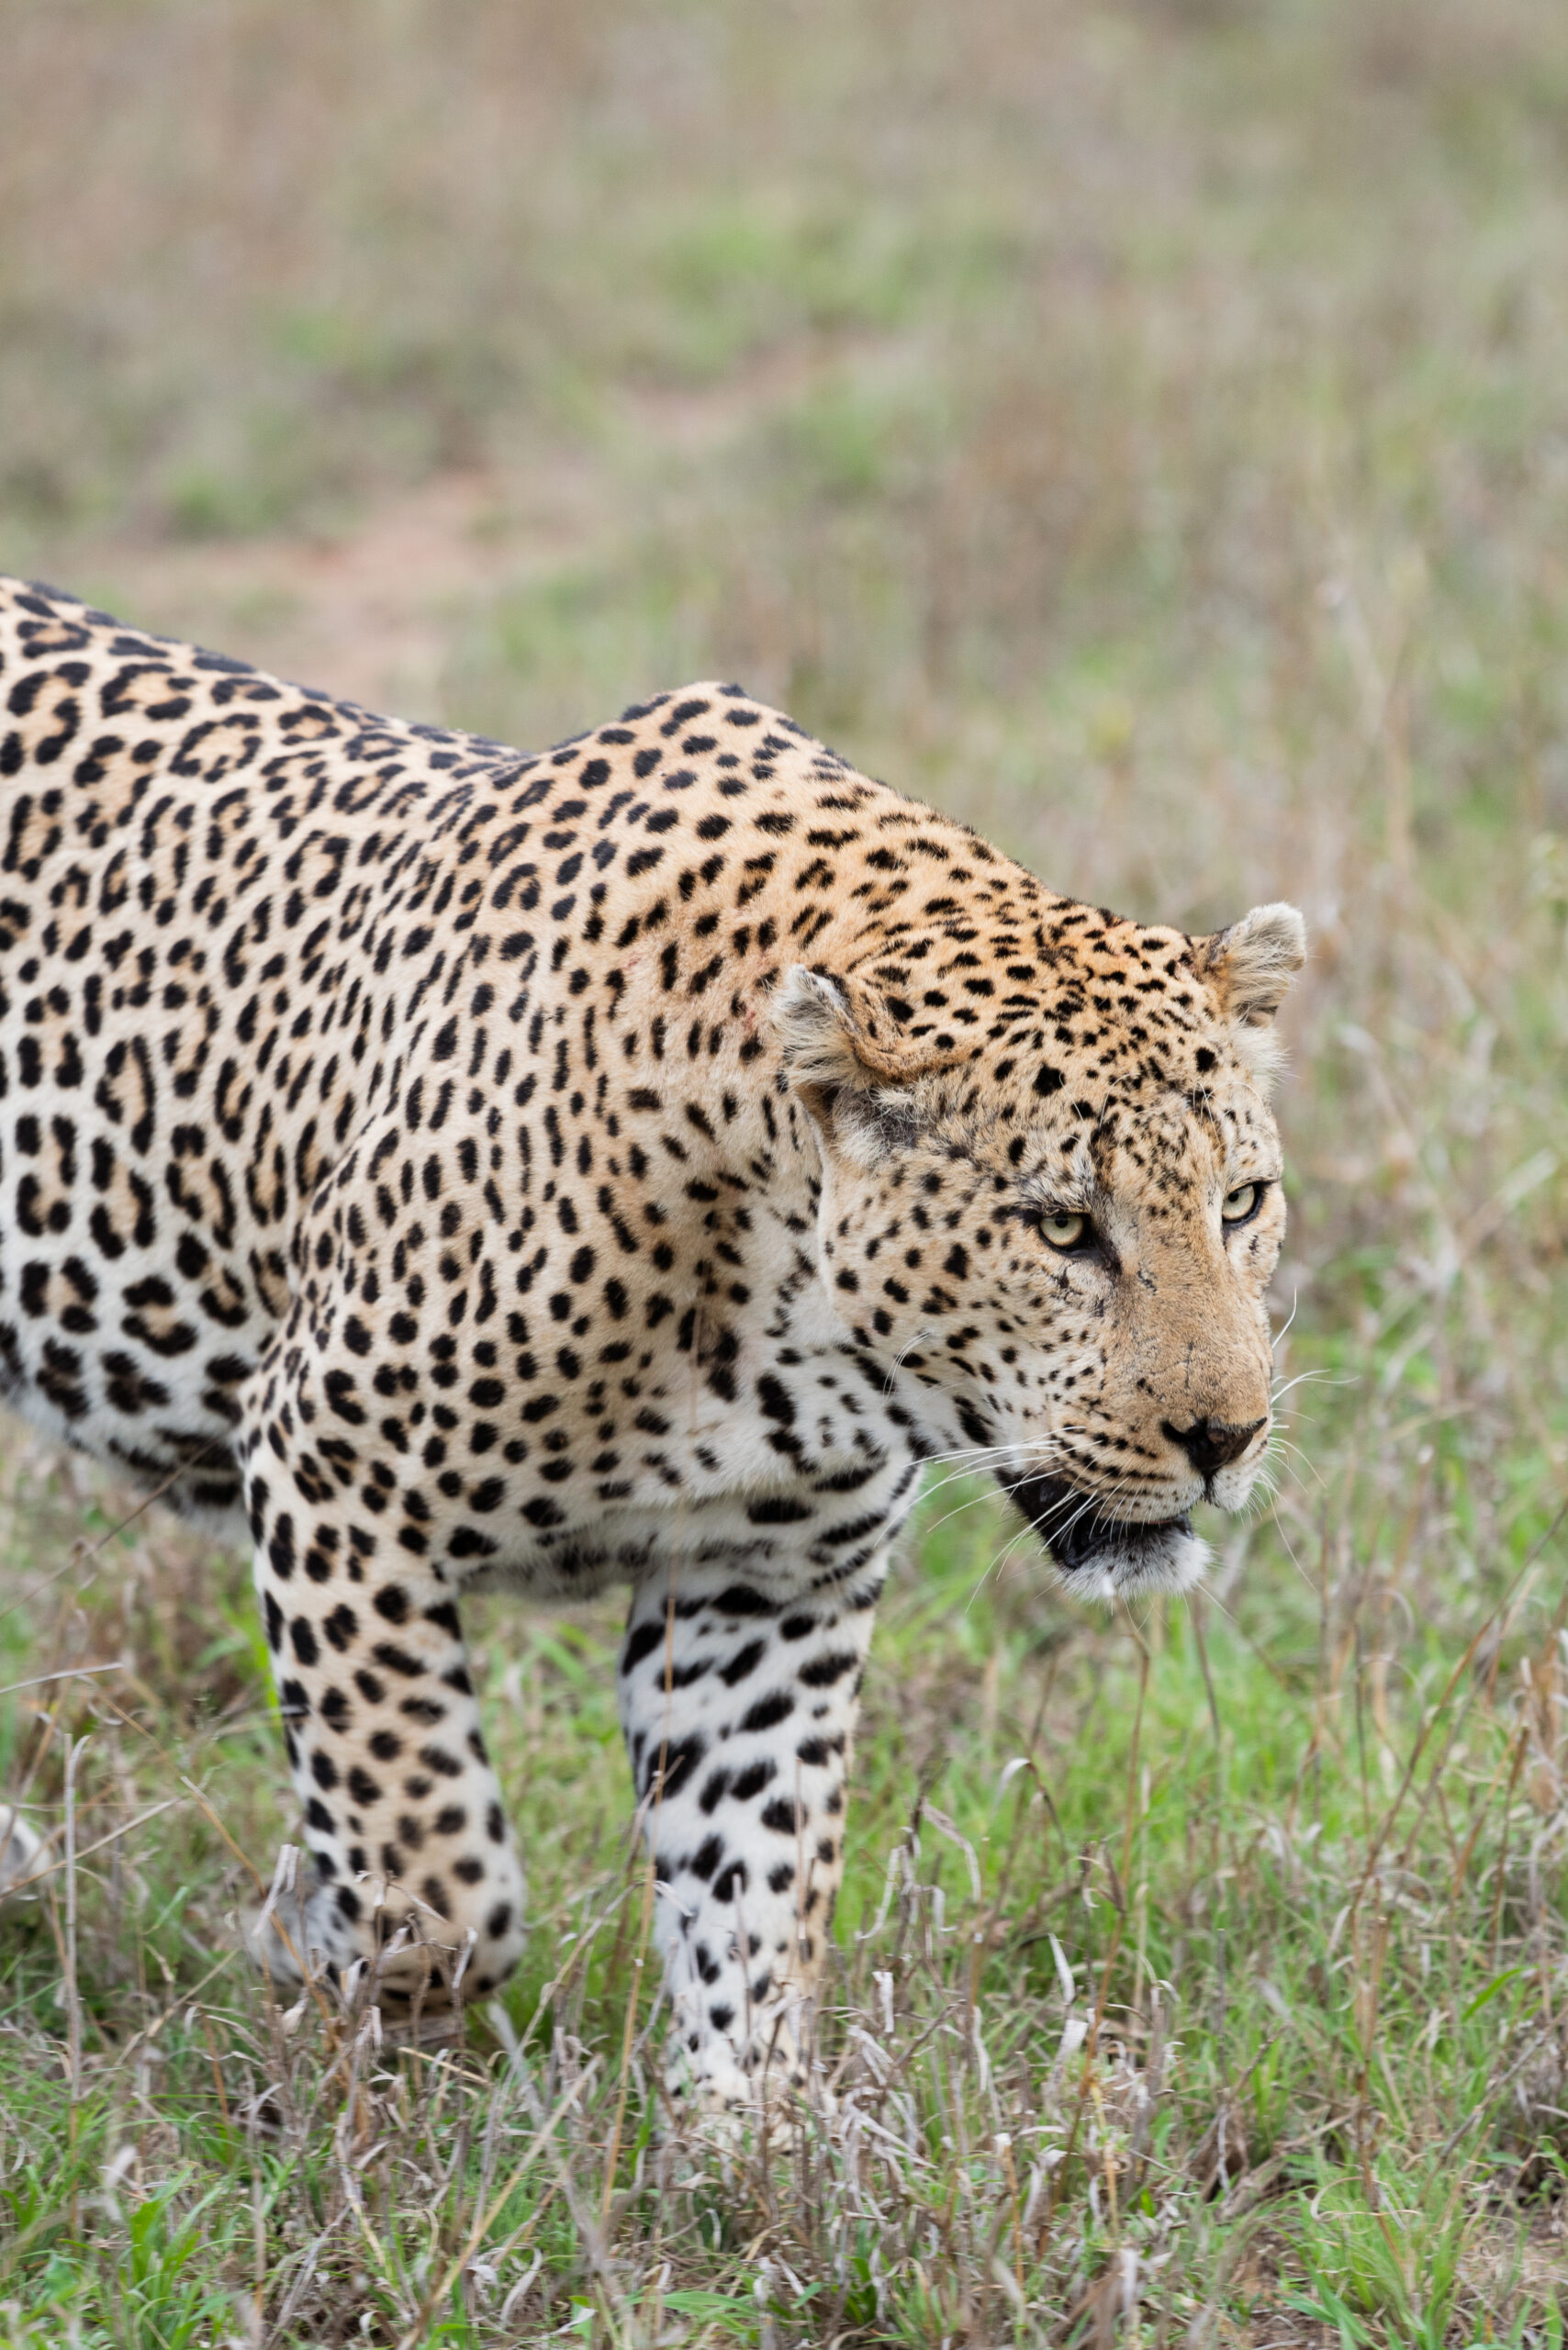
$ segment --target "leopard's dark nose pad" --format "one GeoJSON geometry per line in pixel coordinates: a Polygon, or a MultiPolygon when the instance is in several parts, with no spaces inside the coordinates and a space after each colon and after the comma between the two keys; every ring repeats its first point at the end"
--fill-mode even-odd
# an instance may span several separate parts
{"type": "Polygon", "coordinates": [[[1182,1429],[1167,1421],[1162,1423],[1161,1433],[1185,1452],[1194,1471],[1206,1479],[1244,1454],[1266,1422],[1261,1417],[1243,1426],[1205,1417],[1182,1429]]]}

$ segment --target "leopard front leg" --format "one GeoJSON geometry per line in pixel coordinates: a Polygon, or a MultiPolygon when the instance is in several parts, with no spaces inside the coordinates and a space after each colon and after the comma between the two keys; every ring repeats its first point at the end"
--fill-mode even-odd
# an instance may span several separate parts
{"type": "Polygon", "coordinates": [[[658,1897],[655,1930],[672,2003],[665,2076],[673,2101],[704,2110],[742,2110],[783,2084],[801,2081],[807,2006],[814,1992],[842,1872],[845,1791],[864,1663],[884,1571],[879,1560],[846,1588],[809,1591],[800,1599],[782,1598],[735,1570],[682,1564],[673,1576],[648,1579],[635,1594],[619,1669],[620,1707],[641,1808],[655,1857],[658,1897]]]}
{"type": "Polygon", "coordinates": [[[340,1971],[356,1959],[375,1957],[407,1927],[402,1947],[379,1959],[378,1996],[386,2005],[439,2001],[462,1953],[465,1990],[483,1994],[508,1972],[522,1945],[523,1874],[482,1738],[455,1601],[440,1567],[390,1549],[347,1494],[332,1498],[311,1474],[280,1477],[272,1460],[248,1472],[257,1584],[314,1878],[251,1936],[253,1953],[275,1978],[290,1979],[314,1959],[340,1971]]]}

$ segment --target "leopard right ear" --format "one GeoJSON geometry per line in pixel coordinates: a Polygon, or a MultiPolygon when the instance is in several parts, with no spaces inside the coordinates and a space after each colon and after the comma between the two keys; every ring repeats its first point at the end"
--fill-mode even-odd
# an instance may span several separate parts
{"type": "Polygon", "coordinates": [[[908,1086],[931,1062],[929,1056],[910,1048],[874,990],[860,981],[837,979],[797,965],[787,972],[773,1000],[773,1015],[789,1081],[823,1138],[865,1167],[913,1136],[916,1108],[908,1086]]]}
{"type": "Polygon", "coordinates": [[[1229,1025],[1236,1052],[1266,1092],[1281,1071],[1282,1054],[1274,1029],[1274,1017],[1294,977],[1306,960],[1306,930],[1301,912],[1288,903],[1277,902],[1256,908],[1225,930],[1195,942],[1195,967],[1215,995],[1229,1025]]]}
{"type": "Polygon", "coordinates": [[[1276,902],[1253,909],[1234,924],[1199,943],[1198,968],[1218,997],[1226,1015],[1243,1026],[1260,1027],[1271,1021],[1294,978],[1306,959],[1305,924],[1298,909],[1287,903],[1276,902]]]}

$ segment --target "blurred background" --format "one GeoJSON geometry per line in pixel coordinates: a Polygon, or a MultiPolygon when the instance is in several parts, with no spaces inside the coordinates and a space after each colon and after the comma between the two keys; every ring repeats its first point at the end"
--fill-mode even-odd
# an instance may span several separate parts
{"type": "Polygon", "coordinates": [[[369,704],[536,744],[690,675],[738,676],[874,772],[974,820],[1061,890],[1195,927],[1287,893],[1310,915],[1316,960],[1292,1021],[1299,1069],[1286,1101],[1299,1194],[1290,1292],[1329,1308],[1305,1275],[1418,1246],[1438,1306],[1484,1239],[1531,1301],[1549,1274],[1560,916],[1568,907],[1562,638],[1568,613],[1568,29],[1552,0],[789,0],[763,10],[716,1],[347,1],[308,11],[272,0],[73,0],[7,7],[0,109],[0,561],[369,704]]]}
{"type": "MultiPolygon", "coordinates": [[[[1568,11],[1548,0],[0,0],[0,564],[368,704],[537,745],[696,675],[739,677],[868,769],[971,821],[1064,892],[1199,929],[1283,895],[1306,912],[1314,959],[1287,1011],[1291,1237],[1276,1290],[1290,1423],[1271,1516],[1216,1534],[1213,1682],[1173,1614],[1160,1663],[1171,1762],[1142,1780],[1151,1950],[1191,1981],[1192,2093],[1170,2144],[1194,2310],[1280,2272],[1213,2252],[1214,2116],[1227,2110],[1226,1955],[1327,2016],[1352,2001],[1337,2047],[1257,2008],[1250,2148],[1339,2145],[1347,2217],[1320,2270],[1379,2338],[1438,2342],[1378,2210],[1372,2175],[1313,2099],[1384,2100],[1432,2227],[1500,2324],[1546,2221],[1495,2183],[1563,2107],[1561,1552],[1537,1549],[1568,1498],[1568,11]],[[1390,1883],[1366,2028],[1346,1904],[1395,1847],[1375,1826],[1451,1667],[1484,1668],[1477,1713],[1403,1854],[1452,1894],[1428,1918],[1415,1876],[1390,1883]],[[1468,1999],[1535,1952],[1536,2098],[1468,1999]],[[1451,2044],[1427,2022],[1429,1951],[1451,1968],[1451,2044]],[[1367,2035],[1399,2012],[1401,2087],[1385,2094],[1367,2035]],[[1476,2096],[1490,2121],[1454,2156],[1449,2124],[1476,2096]],[[1303,1720],[1305,1760],[1270,1742],[1303,1720]]],[[[1109,1686],[1117,1774],[1137,1684],[1124,1635],[1055,1601],[987,1512],[933,1530],[877,1652],[846,1917],[876,1906],[897,1823],[942,1756],[959,1818],[1032,1722],[1056,1770],[1109,1686]]],[[[135,1660],[164,1740],[210,1770],[248,1850],[277,1837],[270,1745],[221,1745],[266,1705],[240,1566],[211,1637],[213,1567],[181,1536],[138,1528],[124,1568],[59,1615],[55,1561],[118,1505],[6,1428],[6,1637],[135,1660]]],[[[623,1796],[607,1684],[613,1616],[551,1633],[491,1617],[508,1784],[552,1789],[533,1845],[540,1915],[570,1899],[623,1796]]],[[[164,1964],[189,1971],[219,1932],[224,1850],[196,1815],[160,1830],[187,1883],[164,1964]]],[[[1093,1774],[1056,1799],[1087,1839],[1105,1827],[1093,1774]]],[[[1058,1997],[1038,1931],[1008,1997],[1058,1997]]],[[[118,1908],[95,1928],[100,1981],[127,1981],[118,1908]]]]}

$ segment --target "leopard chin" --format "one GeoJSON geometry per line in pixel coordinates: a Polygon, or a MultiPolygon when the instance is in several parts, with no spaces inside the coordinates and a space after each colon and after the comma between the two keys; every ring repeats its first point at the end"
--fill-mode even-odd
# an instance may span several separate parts
{"type": "Polygon", "coordinates": [[[1201,1575],[1210,1555],[1207,1544],[1194,1533],[1187,1513],[1161,1521],[1139,1522],[1114,1517],[1100,1511],[1090,1497],[1058,1479],[1041,1475],[1007,1487],[1011,1499],[1041,1537],[1062,1582],[1077,1595],[1108,1600],[1159,1591],[1180,1593],[1189,1590],[1201,1575]]]}

